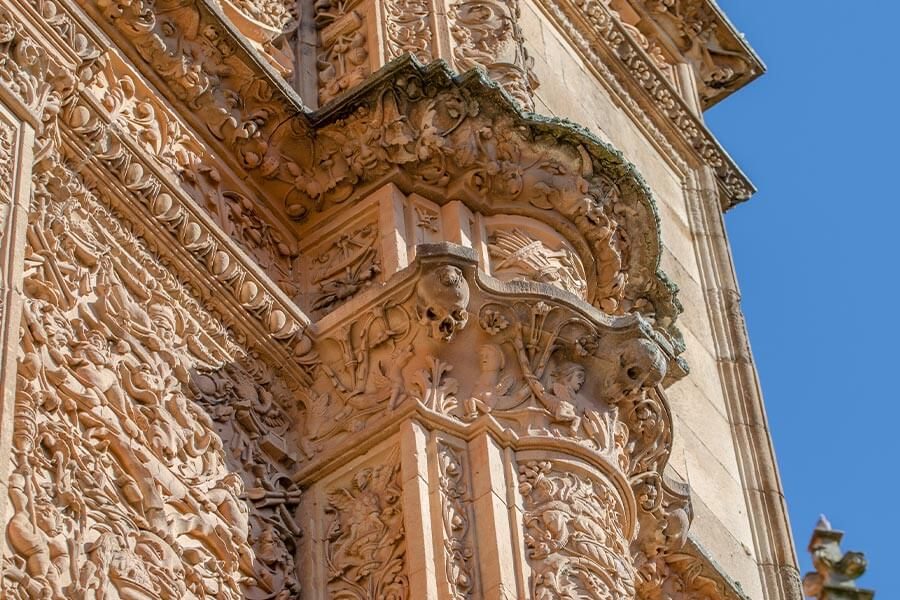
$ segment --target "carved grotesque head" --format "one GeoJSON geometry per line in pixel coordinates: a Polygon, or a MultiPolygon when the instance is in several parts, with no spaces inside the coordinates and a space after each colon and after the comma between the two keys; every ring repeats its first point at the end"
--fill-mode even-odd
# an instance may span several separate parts
{"type": "Polygon", "coordinates": [[[647,340],[638,339],[631,341],[624,345],[619,361],[619,367],[612,388],[613,396],[611,400],[616,401],[631,397],[646,389],[654,387],[661,382],[666,373],[667,365],[665,357],[657,345],[647,340]]]}
{"type": "Polygon", "coordinates": [[[449,341],[457,331],[465,327],[468,319],[469,287],[460,269],[450,265],[445,265],[436,268],[422,276],[417,285],[417,313],[420,324],[427,327],[431,337],[449,341]]]}

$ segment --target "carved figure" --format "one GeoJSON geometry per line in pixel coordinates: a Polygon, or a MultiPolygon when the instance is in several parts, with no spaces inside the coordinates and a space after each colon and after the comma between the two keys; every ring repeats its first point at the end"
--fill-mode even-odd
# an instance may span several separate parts
{"type": "Polygon", "coordinates": [[[496,344],[483,344],[479,349],[479,364],[481,371],[480,375],[476,383],[471,397],[464,401],[465,417],[470,420],[477,418],[479,413],[490,413],[493,407],[510,389],[514,381],[512,375],[507,375],[501,378],[501,373],[505,367],[505,357],[501,347],[496,344]]]}
{"type": "Polygon", "coordinates": [[[355,474],[350,486],[340,488],[329,493],[326,513],[332,516],[327,532],[326,554],[328,566],[328,589],[331,596],[359,600],[379,597],[405,599],[409,597],[408,581],[403,573],[406,549],[402,518],[401,491],[398,459],[394,455],[384,465],[362,469],[355,474]]]}

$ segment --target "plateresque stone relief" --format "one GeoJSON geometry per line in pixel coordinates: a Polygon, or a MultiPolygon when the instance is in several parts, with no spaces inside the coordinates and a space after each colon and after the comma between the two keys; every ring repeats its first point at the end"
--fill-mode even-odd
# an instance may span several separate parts
{"type": "Polygon", "coordinates": [[[249,598],[253,599],[486,598],[731,598],[686,539],[692,512],[687,488],[666,473],[674,432],[664,388],[685,374],[674,287],[660,271],[658,216],[646,185],[618,153],[571,125],[525,117],[535,87],[515,0],[446,2],[447,32],[438,28],[432,1],[318,0],[304,11],[282,2],[81,2],[78,6],[16,0],[0,14],[0,161],[3,232],[6,348],[0,446],[11,448],[4,472],[2,595],[13,599],[249,598]],[[314,74],[322,112],[309,113],[278,77],[299,66],[314,74]],[[305,16],[316,39],[314,64],[298,65],[285,49],[305,16]],[[384,59],[410,53],[423,63],[445,56],[467,76],[401,59],[379,72],[384,59]],[[33,21],[34,10],[47,17],[49,28],[33,21]]]}

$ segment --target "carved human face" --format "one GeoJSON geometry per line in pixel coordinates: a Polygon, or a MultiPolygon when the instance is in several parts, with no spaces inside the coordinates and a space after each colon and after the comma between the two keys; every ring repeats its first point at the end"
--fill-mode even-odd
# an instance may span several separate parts
{"type": "Polygon", "coordinates": [[[68,346],[70,338],[68,327],[68,323],[61,315],[48,314],[45,321],[45,329],[48,336],[48,339],[52,346],[58,349],[68,346]]]}
{"type": "Polygon", "coordinates": [[[157,334],[162,341],[170,345],[175,341],[175,318],[171,311],[171,309],[161,304],[153,304],[150,308],[149,313],[157,334]]]}
{"type": "Polygon", "coordinates": [[[444,265],[436,268],[422,276],[417,286],[417,312],[420,324],[427,327],[429,335],[434,338],[449,341],[457,331],[465,327],[468,319],[469,287],[460,269],[450,265],[444,265]]]}
{"type": "Polygon", "coordinates": [[[557,379],[564,388],[574,393],[579,391],[585,382],[585,373],[584,368],[577,364],[573,364],[561,368],[557,373],[557,379]]]}
{"type": "Polygon", "coordinates": [[[501,370],[504,366],[504,358],[501,349],[493,344],[483,344],[479,350],[479,355],[481,370],[486,373],[495,373],[501,370]]]}

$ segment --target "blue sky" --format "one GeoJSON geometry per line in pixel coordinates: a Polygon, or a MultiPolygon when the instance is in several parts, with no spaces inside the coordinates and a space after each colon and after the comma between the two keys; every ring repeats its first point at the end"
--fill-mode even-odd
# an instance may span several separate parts
{"type": "Polygon", "coordinates": [[[886,1],[722,0],[718,2],[768,65],[768,73],[706,113],[710,127],[759,188],[757,195],[728,213],[726,219],[743,296],[750,336],[759,371],[803,572],[811,567],[805,548],[819,512],[827,514],[835,528],[846,531],[844,548],[865,551],[870,570],[859,582],[874,589],[882,600],[900,597],[900,580],[895,574],[897,494],[900,394],[893,378],[899,371],[896,346],[900,331],[895,311],[900,291],[897,242],[900,237],[900,194],[897,181],[900,134],[897,33],[900,3],[886,1]]]}

